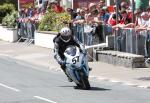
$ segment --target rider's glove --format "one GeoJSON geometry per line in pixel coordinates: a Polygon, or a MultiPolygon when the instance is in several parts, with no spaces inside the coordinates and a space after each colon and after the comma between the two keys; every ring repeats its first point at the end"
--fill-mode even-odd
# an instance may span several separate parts
{"type": "Polygon", "coordinates": [[[85,46],[81,44],[80,47],[80,52],[85,53],[86,53],[86,51],[84,47],[85,46]]]}
{"type": "Polygon", "coordinates": [[[85,53],[86,55],[87,51],[86,49],[80,49],[80,53],[81,51],[84,55],[85,53]]]}
{"type": "Polygon", "coordinates": [[[66,65],[66,62],[62,60],[58,63],[61,65],[66,65]]]}

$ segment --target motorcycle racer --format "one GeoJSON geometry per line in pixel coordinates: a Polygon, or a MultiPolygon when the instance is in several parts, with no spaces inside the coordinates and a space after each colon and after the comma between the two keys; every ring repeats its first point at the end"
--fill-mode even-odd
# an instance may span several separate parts
{"type": "Polygon", "coordinates": [[[53,39],[54,45],[54,57],[59,64],[60,64],[61,68],[68,78],[68,81],[72,82],[72,80],[66,73],[66,69],[65,71],[66,67],[66,64],[64,58],[65,60],[64,53],[65,51],[68,46],[73,45],[74,45],[80,48],[80,49],[83,53],[85,50],[84,51],[84,47],[78,40],[77,41],[71,33],[71,30],[67,27],[65,27],[61,29],[57,36],[53,39]]]}

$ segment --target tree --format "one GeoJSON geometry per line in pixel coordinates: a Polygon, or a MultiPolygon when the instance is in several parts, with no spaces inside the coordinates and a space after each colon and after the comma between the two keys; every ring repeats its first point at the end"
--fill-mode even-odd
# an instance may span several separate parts
{"type": "Polygon", "coordinates": [[[17,9],[18,5],[18,0],[0,0],[0,5],[3,5],[5,3],[10,3],[14,4],[16,9],[17,9]]]}
{"type": "Polygon", "coordinates": [[[16,9],[17,11],[17,6],[16,2],[15,4],[16,0],[0,0],[0,23],[1,23],[3,18],[8,14],[12,12],[12,11],[16,9]]]}

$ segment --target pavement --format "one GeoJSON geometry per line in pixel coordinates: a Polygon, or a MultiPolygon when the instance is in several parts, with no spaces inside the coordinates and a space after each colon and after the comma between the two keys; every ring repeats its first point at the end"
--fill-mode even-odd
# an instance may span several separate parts
{"type": "MultiPolygon", "coordinates": [[[[150,68],[127,68],[119,66],[115,66],[110,64],[108,64],[101,62],[89,62],[89,66],[93,68],[91,72],[90,73],[90,79],[93,79],[99,81],[97,82],[104,81],[105,81],[117,83],[124,85],[127,85],[135,87],[150,89],[150,68]]],[[[24,43],[11,43],[3,41],[0,41],[0,56],[8,57],[11,58],[27,63],[34,65],[43,67],[43,69],[47,69],[57,71],[61,71],[60,67],[54,59],[53,56],[53,50],[51,49],[40,47],[36,46],[32,44],[28,45],[24,43]]]]}

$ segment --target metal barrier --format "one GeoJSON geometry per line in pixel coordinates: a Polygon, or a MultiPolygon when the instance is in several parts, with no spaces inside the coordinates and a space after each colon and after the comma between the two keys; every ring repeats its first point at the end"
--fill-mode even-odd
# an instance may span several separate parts
{"type": "MultiPolygon", "coordinates": [[[[72,29],[75,37],[82,43],[85,45],[94,45],[107,42],[106,41],[106,36],[109,35],[115,35],[114,42],[114,50],[131,53],[140,55],[144,55],[146,57],[150,57],[150,31],[146,30],[141,30],[143,31],[138,32],[133,28],[128,28],[120,29],[120,28],[116,30],[112,31],[112,27],[108,25],[103,24],[101,25],[91,25],[85,24],[83,25],[74,25],[72,29]]],[[[20,42],[21,40],[25,40],[24,42],[28,44],[28,45],[32,43],[34,40],[34,33],[36,29],[36,24],[35,24],[31,22],[21,22],[19,31],[20,39],[17,41],[20,42]]]]}
{"type": "Polygon", "coordinates": [[[138,32],[133,28],[126,28],[124,29],[119,29],[114,31],[113,34],[115,35],[114,44],[114,50],[125,52],[141,55],[145,56],[146,57],[150,57],[150,31],[146,30],[138,31],[138,32]]]}
{"type": "Polygon", "coordinates": [[[106,40],[106,35],[112,35],[112,30],[111,26],[107,25],[92,25],[84,24],[80,25],[82,24],[76,24],[78,25],[74,25],[72,30],[73,30],[74,35],[79,41],[85,45],[94,45],[105,42],[106,40]]]}
{"type": "Polygon", "coordinates": [[[20,22],[20,27],[18,31],[19,31],[18,34],[20,37],[18,41],[18,43],[23,40],[25,44],[30,45],[33,41],[34,43],[34,36],[35,28],[35,24],[31,22],[20,22]]]}

